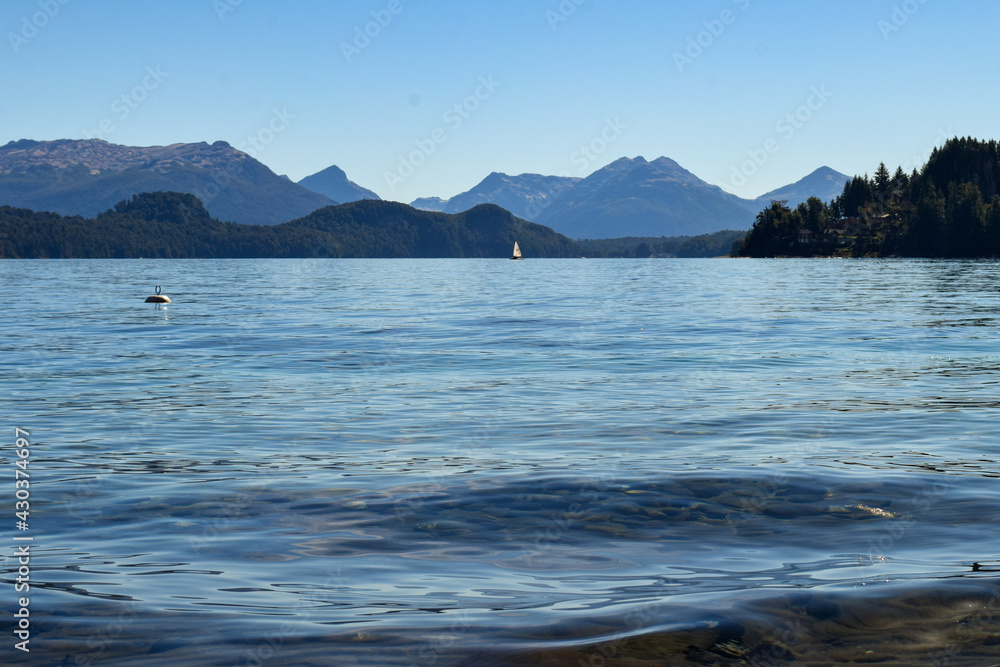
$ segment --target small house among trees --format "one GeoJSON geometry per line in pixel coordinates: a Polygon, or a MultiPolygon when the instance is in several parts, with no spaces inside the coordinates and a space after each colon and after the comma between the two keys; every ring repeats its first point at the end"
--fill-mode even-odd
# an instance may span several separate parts
{"type": "Polygon", "coordinates": [[[785,202],[775,201],[760,213],[737,253],[742,256],[811,256],[816,255],[942,257],[1000,257],[1000,145],[995,141],[981,141],[970,138],[954,138],[935,150],[922,170],[907,175],[900,166],[892,176],[884,163],[879,165],[873,178],[858,175],[846,183],[842,194],[827,204],[815,197],[791,210],[785,202]]]}

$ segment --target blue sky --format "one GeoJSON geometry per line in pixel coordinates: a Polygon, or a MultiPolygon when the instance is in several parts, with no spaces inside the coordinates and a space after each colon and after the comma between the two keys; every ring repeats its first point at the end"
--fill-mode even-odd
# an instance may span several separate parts
{"type": "Polygon", "coordinates": [[[999,138],[1000,8],[988,0],[954,3],[941,0],[715,0],[705,1],[511,0],[475,3],[446,0],[358,0],[350,3],[313,0],[5,0],[0,9],[0,56],[5,94],[0,113],[1,143],[22,138],[45,140],[97,136],[118,144],[147,145],[223,140],[244,148],[275,171],[297,180],[335,163],[353,180],[386,198],[407,202],[419,196],[450,197],[475,185],[491,172],[586,175],[622,156],[671,157],[703,179],[742,196],[756,196],[796,180],[824,164],[849,174],[871,172],[880,161],[913,168],[948,135],[999,138]]]}

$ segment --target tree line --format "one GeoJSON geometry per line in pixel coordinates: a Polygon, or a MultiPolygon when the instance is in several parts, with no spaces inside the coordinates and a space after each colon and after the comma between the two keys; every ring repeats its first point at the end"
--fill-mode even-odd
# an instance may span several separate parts
{"type": "Polygon", "coordinates": [[[697,236],[657,237],[627,237],[608,239],[590,239],[577,241],[581,254],[588,257],[623,258],[673,257],[684,258],[701,258],[729,256],[746,235],[745,231],[726,230],[697,236]]]}
{"type": "Polygon", "coordinates": [[[673,237],[606,239],[575,242],[545,226],[518,219],[502,208],[486,204],[456,215],[421,211],[400,203],[366,200],[323,208],[297,220],[272,226],[220,222],[211,216],[196,196],[172,192],[141,193],[92,219],[0,206],[0,258],[228,258],[507,257],[517,240],[528,257],[649,257],[653,256],[706,257],[726,255],[745,233],[730,231],[695,237],[673,237]]]}
{"type": "Polygon", "coordinates": [[[171,192],[142,193],[91,219],[0,206],[0,258],[236,258],[389,257],[509,257],[515,241],[519,241],[527,257],[576,257],[580,251],[571,240],[546,227],[521,220],[495,205],[483,205],[456,215],[420,211],[403,204],[370,200],[319,209],[308,216],[279,225],[250,225],[217,221],[194,195],[171,192]]]}
{"type": "Polygon", "coordinates": [[[754,257],[801,256],[972,258],[1000,256],[1000,145],[995,141],[982,141],[969,137],[952,139],[933,151],[926,166],[907,175],[900,166],[892,174],[883,162],[872,176],[856,176],[846,183],[842,194],[828,204],[814,197],[792,209],[782,201],[775,201],[758,215],[752,228],[738,250],[737,255],[754,257]]]}

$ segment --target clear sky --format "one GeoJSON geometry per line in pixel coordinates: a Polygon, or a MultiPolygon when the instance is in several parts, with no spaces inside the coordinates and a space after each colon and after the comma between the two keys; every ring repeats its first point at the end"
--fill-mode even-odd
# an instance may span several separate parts
{"type": "Polygon", "coordinates": [[[748,198],[792,182],[824,164],[848,174],[872,172],[880,161],[913,169],[950,134],[1000,139],[1000,6],[993,0],[697,0],[506,0],[500,2],[428,0],[6,0],[0,6],[0,60],[4,94],[0,112],[0,144],[10,140],[100,137],[115,143],[140,146],[223,140],[245,149],[275,171],[297,180],[333,164],[384,198],[408,202],[419,196],[450,197],[475,185],[491,172],[586,175],[622,156],[670,157],[705,180],[748,198]]]}

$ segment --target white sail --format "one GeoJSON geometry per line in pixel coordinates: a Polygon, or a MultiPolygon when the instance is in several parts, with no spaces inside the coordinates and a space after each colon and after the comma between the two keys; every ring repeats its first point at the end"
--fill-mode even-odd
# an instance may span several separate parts
{"type": "Polygon", "coordinates": [[[517,259],[521,258],[522,254],[518,244],[515,240],[512,258],[517,259]]]}

